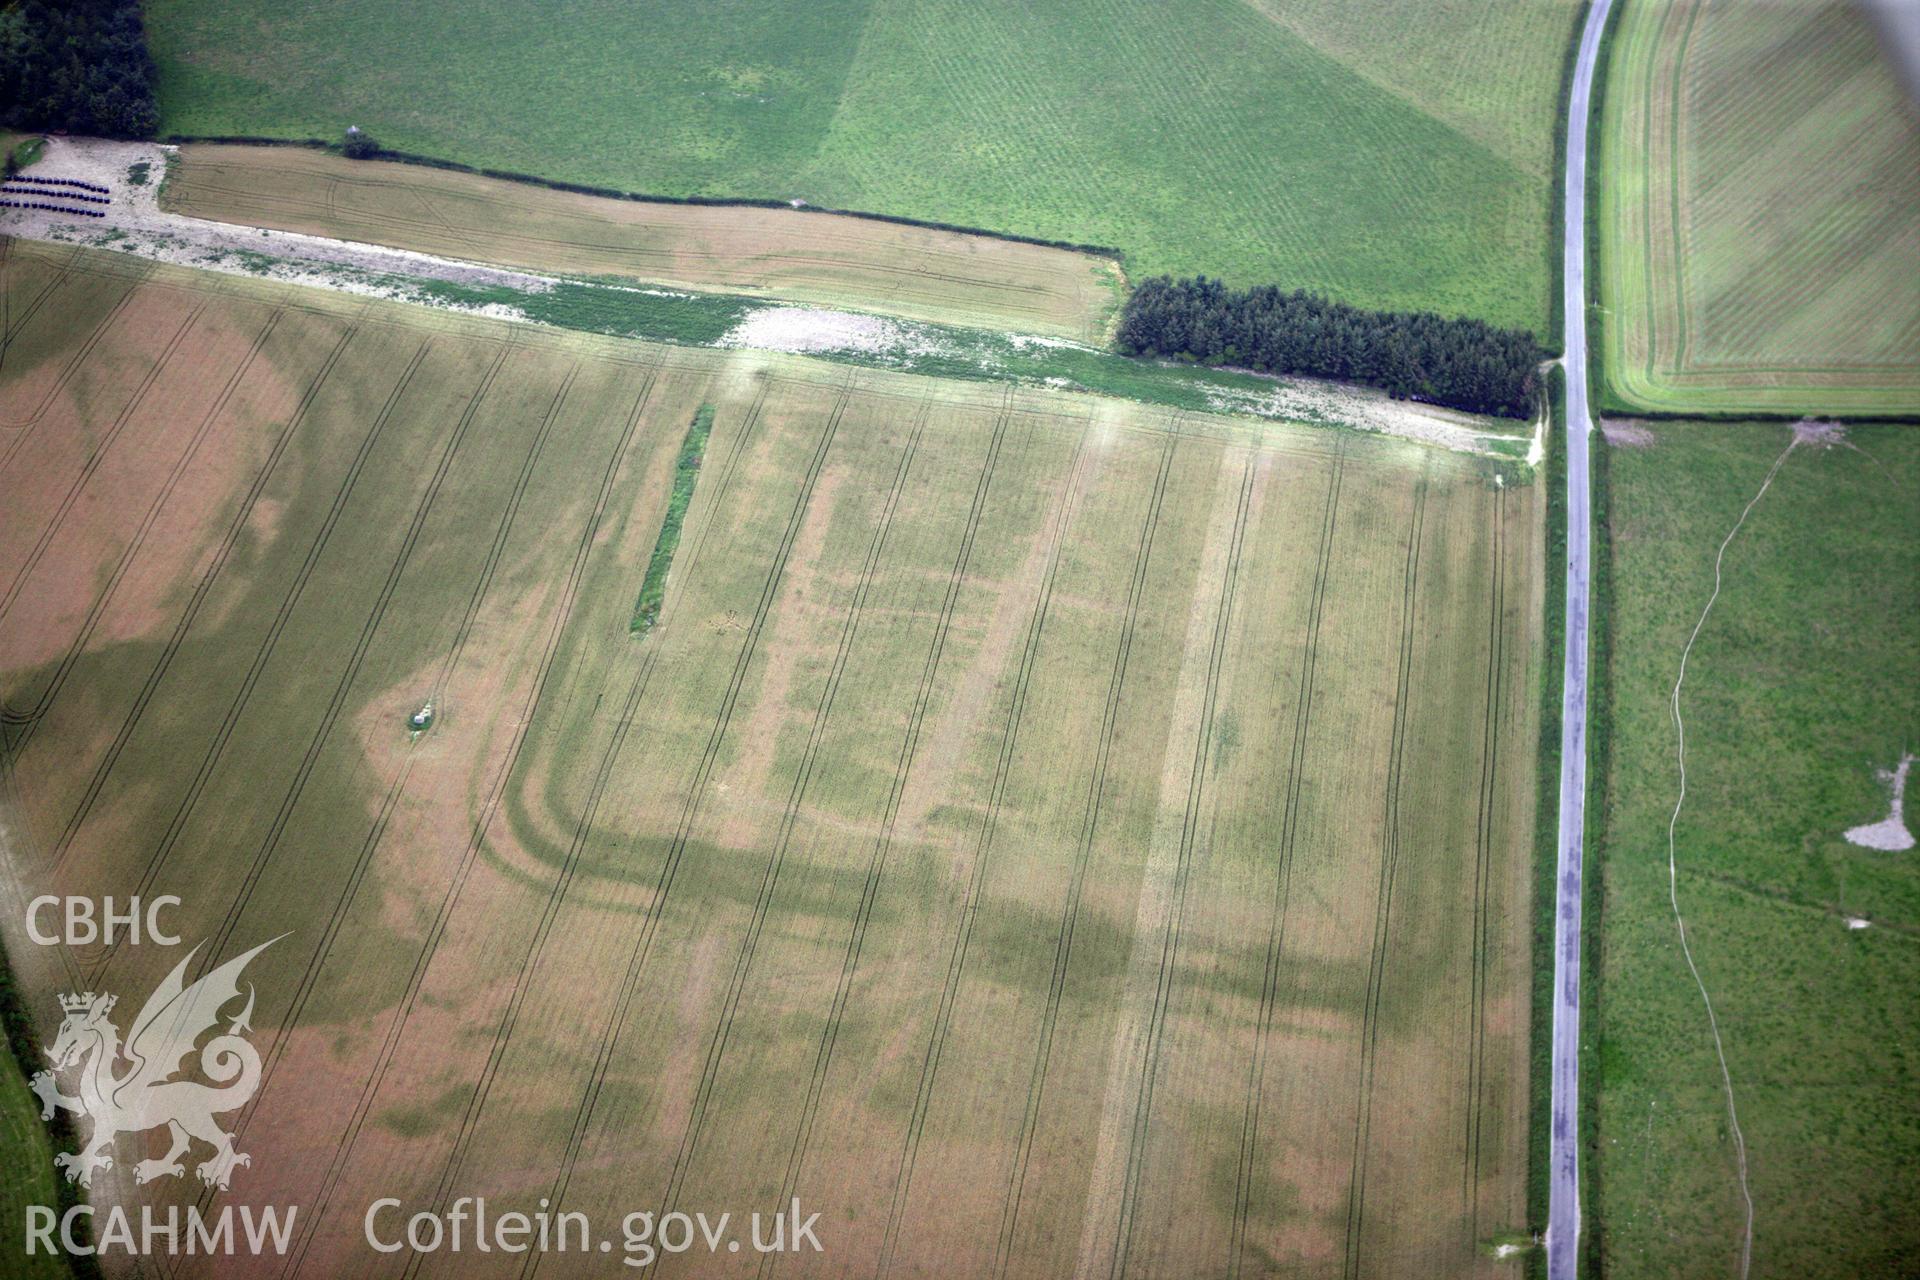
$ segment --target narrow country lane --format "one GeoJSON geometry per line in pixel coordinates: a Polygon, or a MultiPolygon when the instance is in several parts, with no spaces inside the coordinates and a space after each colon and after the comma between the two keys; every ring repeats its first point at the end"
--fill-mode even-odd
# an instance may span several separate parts
{"type": "Polygon", "coordinates": [[[1578,1267],[1580,1227],[1579,1176],[1580,1135],[1579,1074],[1582,895],[1582,863],[1586,786],[1590,534],[1588,353],[1586,325],[1586,172],[1593,76],[1601,38],[1612,0],[1593,0],[1585,20],[1573,76],[1567,134],[1563,271],[1567,432],[1567,556],[1565,596],[1565,655],[1558,824],[1557,897],[1553,991],[1549,1222],[1546,1237],[1549,1280],[1574,1280],[1578,1267]]]}

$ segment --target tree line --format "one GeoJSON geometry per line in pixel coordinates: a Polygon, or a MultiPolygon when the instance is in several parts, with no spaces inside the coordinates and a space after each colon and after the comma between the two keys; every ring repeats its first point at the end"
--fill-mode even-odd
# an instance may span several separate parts
{"type": "Polygon", "coordinates": [[[25,0],[0,8],[0,122],[26,130],[56,130],[121,137],[150,137],[158,126],[154,67],[148,51],[139,0],[25,0]]]}
{"type": "Polygon", "coordinates": [[[1479,413],[1526,417],[1535,411],[1536,369],[1546,355],[1529,332],[1496,328],[1474,319],[1450,319],[1428,312],[1370,311],[1302,290],[1286,291],[1271,285],[1237,291],[1205,276],[1177,279],[1164,276],[1143,281],[1130,295],[1120,321],[1116,342],[1123,355],[1175,358],[1277,374],[1301,374],[1378,386],[1396,398],[1421,400],[1479,413]]]}

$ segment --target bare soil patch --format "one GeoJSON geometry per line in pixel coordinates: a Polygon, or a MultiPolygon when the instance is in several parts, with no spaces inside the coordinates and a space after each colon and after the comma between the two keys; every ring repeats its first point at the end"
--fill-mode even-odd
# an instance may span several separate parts
{"type": "Polygon", "coordinates": [[[1651,425],[1643,421],[1615,418],[1601,418],[1598,424],[1607,443],[1616,447],[1645,448],[1657,443],[1657,437],[1651,425]]]}
{"type": "Polygon", "coordinates": [[[1796,445],[1826,448],[1847,442],[1845,424],[1841,422],[1804,417],[1793,424],[1794,441],[1796,445]]]}

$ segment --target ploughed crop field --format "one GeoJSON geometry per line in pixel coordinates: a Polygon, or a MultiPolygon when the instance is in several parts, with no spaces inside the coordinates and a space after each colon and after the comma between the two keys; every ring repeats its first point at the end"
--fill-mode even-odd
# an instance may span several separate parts
{"type": "Polygon", "coordinates": [[[1165,272],[1324,290],[1358,306],[1434,310],[1545,333],[1550,321],[1554,124],[1577,5],[1569,0],[1506,0],[1409,8],[1386,0],[1341,6],[1234,0],[1148,6],[1101,0],[787,0],[716,5],[705,0],[389,4],[355,0],[296,10],[263,0],[218,5],[155,0],[147,16],[161,83],[162,134],[337,140],[350,122],[396,150],[635,193],[787,199],[1120,249],[1134,278],[1165,272]],[[430,75],[417,60],[423,44],[436,50],[430,75]]]}
{"type": "Polygon", "coordinates": [[[1719,5],[1700,0],[1631,0],[1618,17],[1606,79],[1600,156],[1601,322],[1608,399],[1632,409],[1675,412],[1912,413],[1920,407],[1920,192],[1920,124],[1864,12],[1841,1],[1719,5]]]}
{"type": "MultiPolygon", "coordinates": [[[[1691,650],[1682,691],[1687,785],[1673,846],[1687,936],[1717,1017],[1744,1137],[1754,1210],[1753,1276],[1851,1277],[1913,1274],[1920,1212],[1909,1189],[1920,1128],[1920,1071],[1910,1050],[1920,1026],[1920,871],[1913,849],[1862,847],[1846,834],[1889,817],[1891,772],[1920,739],[1919,543],[1914,536],[1920,439],[1909,427],[1849,427],[1845,444],[1798,446],[1780,462],[1791,433],[1781,425],[1651,423],[1635,444],[1610,448],[1613,648],[1597,1024],[1597,1158],[1586,1167],[1607,1275],[1623,1277],[1738,1274],[1745,1209],[1712,1028],[1680,947],[1669,894],[1668,826],[1679,791],[1670,697],[1686,642],[1714,588],[1714,554],[1777,461],[1780,468],[1724,555],[1721,593],[1691,650]]],[[[1905,826],[1916,828],[1913,785],[1905,789],[1905,826]]]]}
{"type": "MultiPolygon", "coordinates": [[[[247,969],[266,1078],[240,1123],[233,1199],[300,1209],[286,1274],[318,1277],[370,1268],[361,1222],[371,1201],[585,1211],[610,1235],[624,1212],[817,1210],[823,1252],[776,1260],[812,1274],[1504,1275],[1489,1242],[1525,1226],[1530,890],[1544,493],[1484,461],[1356,433],[1276,426],[769,356],[626,343],[16,242],[3,267],[12,330],[0,371],[0,468],[14,505],[0,529],[0,667],[12,869],[27,890],[181,896],[173,921],[205,967],[278,937],[247,969]],[[655,619],[636,635],[635,606],[689,449],[703,452],[655,619]]],[[[51,1032],[56,989],[150,991],[180,953],[130,944],[31,953],[29,1003],[51,1032]]],[[[413,1259],[424,1275],[520,1274],[525,1258],[469,1252],[413,1259]]],[[[129,1197],[138,1150],[123,1149],[91,1198],[129,1197]]],[[[221,1197],[187,1176],[141,1187],[142,1202],[221,1197]]],[[[668,1258],[667,1270],[746,1273],[758,1256],[668,1258]]],[[[605,1258],[548,1253],[540,1274],[604,1273],[605,1258]]]]}
{"type": "Polygon", "coordinates": [[[573,275],[622,275],[669,286],[778,296],[916,318],[1101,343],[1120,302],[1121,277],[1112,259],[1074,251],[872,220],[758,207],[724,207],[611,200],[418,165],[355,160],[302,148],[190,144],[170,168],[162,203],[171,211],[218,220],[367,242],[435,254],[573,275]]]}

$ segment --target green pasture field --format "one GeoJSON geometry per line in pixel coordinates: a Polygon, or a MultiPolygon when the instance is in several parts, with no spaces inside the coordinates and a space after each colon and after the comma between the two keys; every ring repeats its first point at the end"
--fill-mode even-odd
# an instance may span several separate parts
{"type": "MultiPolygon", "coordinates": [[[[1508,1275],[1490,1244],[1526,1227],[1530,891],[1545,500],[1493,462],[1377,437],[771,355],[646,345],[22,242],[3,267],[15,327],[0,374],[0,478],[21,498],[0,531],[0,700],[18,809],[12,870],[36,892],[179,894],[177,930],[214,960],[286,933],[248,968],[266,1078],[240,1125],[236,1198],[299,1207],[299,1276],[366,1270],[363,1212],[377,1195],[425,1207],[470,1194],[507,1209],[768,1211],[799,1196],[828,1251],[787,1260],[807,1274],[1186,1272],[1508,1275]],[[628,633],[690,424],[710,405],[712,422],[655,626],[628,633]],[[409,735],[405,716],[432,697],[432,728],[409,735]]],[[[147,991],[178,955],[126,945],[67,955],[97,989],[147,991]]],[[[214,1204],[191,1177],[132,1188],[129,1149],[94,1194],[214,1204]]],[[[541,1275],[604,1274],[599,1254],[547,1257],[541,1275]]],[[[422,1276],[464,1276],[496,1258],[421,1257],[422,1276]]]]}
{"type": "MultiPolygon", "coordinates": [[[[1678,893],[1694,955],[1718,1017],[1748,1153],[1756,1215],[1752,1275],[1810,1277],[1904,1276],[1920,1264],[1920,1209],[1910,1193],[1920,1141],[1920,1069],[1909,1049],[1920,1030],[1920,866],[1914,852],[1880,852],[1846,843],[1843,831],[1887,817],[1889,790],[1875,775],[1920,743],[1920,545],[1914,519],[1920,484],[1920,434],[1907,427],[1853,427],[1842,444],[1796,447],[1726,553],[1722,592],[1692,652],[1683,692],[1688,790],[1677,830],[1678,893]]],[[[1718,1062],[1699,993],[1681,955],[1668,894],[1667,825],[1679,787],[1669,698],[1684,644],[1712,590],[1715,551],[1791,437],[1777,424],[1649,423],[1651,443],[1609,447],[1612,558],[1611,759],[1607,775],[1597,1020],[1598,1130],[1587,1192],[1608,1276],[1737,1275],[1744,1216],[1718,1062]]]]}
{"type": "Polygon", "coordinates": [[[788,199],[1122,249],[1131,276],[1168,272],[1321,289],[1355,305],[1433,310],[1546,333],[1549,327],[1553,132],[1577,4],[1562,0],[1431,6],[1424,14],[1381,0],[1306,17],[1266,0],[1205,0],[1183,5],[1123,5],[1110,0],[785,0],[464,4],[445,1],[397,6],[361,0],[293,11],[259,0],[223,5],[155,0],[146,15],[160,75],[163,134],[336,139],[352,123],[391,148],[491,168],[650,194],[788,199]],[[436,50],[430,71],[417,61],[425,45],[436,50]]]}
{"type": "Polygon", "coordinates": [[[1920,413],[1920,196],[1920,121],[1863,10],[1840,0],[1724,5],[1697,0],[1628,0],[1617,19],[1606,77],[1599,152],[1599,295],[1606,401],[1619,409],[1677,414],[1816,413],[1862,415],[1920,413]]]}

